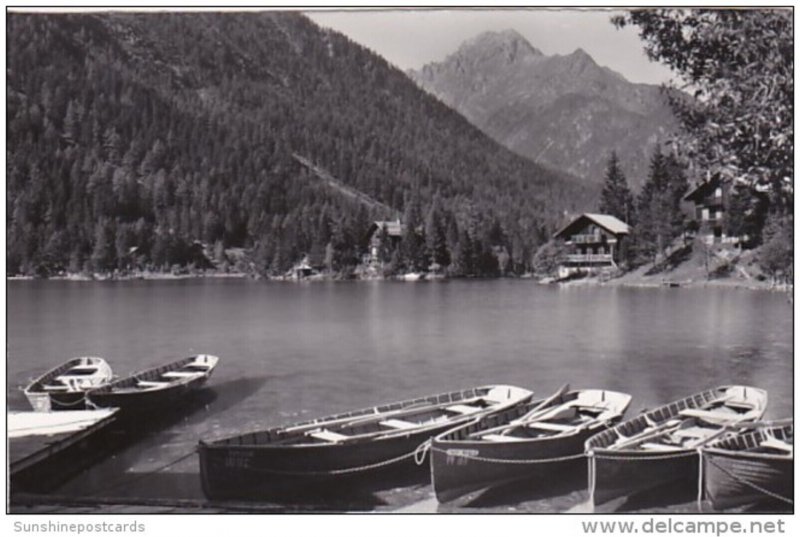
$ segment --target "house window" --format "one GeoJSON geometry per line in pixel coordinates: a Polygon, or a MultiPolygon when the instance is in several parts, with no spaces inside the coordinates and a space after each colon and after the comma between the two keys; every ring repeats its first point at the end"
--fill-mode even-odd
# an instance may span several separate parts
{"type": "Polygon", "coordinates": [[[702,220],[709,220],[710,217],[709,210],[708,208],[703,208],[702,211],[702,220]]]}
{"type": "Polygon", "coordinates": [[[717,187],[714,194],[715,198],[721,198],[722,196],[722,189],[721,187],[717,187]]]}

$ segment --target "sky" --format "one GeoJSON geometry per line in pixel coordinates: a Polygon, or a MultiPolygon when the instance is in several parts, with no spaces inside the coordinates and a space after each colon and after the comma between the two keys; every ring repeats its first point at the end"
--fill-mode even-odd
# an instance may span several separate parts
{"type": "Polygon", "coordinates": [[[366,11],[311,11],[306,13],[318,24],[340,32],[377,53],[401,69],[418,68],[432,61],[440,61],[456,50],[462,42],[485,31],[514,29],[546,55],[568,54],[580,47],[591,55],[598,64],[611,68],[633,82],[659,84],[671,79],[671,73],[666,67],[650,61],[645,54],[634,26],[618,30],[609,21],[610,17],[619,12],[597,9],[527,9],[513,8],[484,10],[472,9],[431,9],[427,10],[393,9],[366,11]]]}

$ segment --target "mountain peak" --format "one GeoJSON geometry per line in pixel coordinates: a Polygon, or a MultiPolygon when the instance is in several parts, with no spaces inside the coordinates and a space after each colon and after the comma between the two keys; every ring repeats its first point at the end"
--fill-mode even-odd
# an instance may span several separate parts
{"type": "Polygon", "coordinates": [[[542,56],[542,52],[533,47],[523,36],[513,29],[508,29],[501,31],[490,31],[482,33],[463,43],[457,52],[458,56],[486,59],[502,59],[507,63],[513,63],[527,57],[542,56]]]}
{"type": "Polygon", "coordinates": [[[581,61],[595,63],[593,59],[585,50],[581,48],[577,48],[574,52],[569,55],[570,58],[581,61]]]}
{"type": "Polygon", "coordinates": [[[586,50],[579,48],[565,54],[543,55],[515,31],[481,33],[467,42],[444,62],[427,67],[414,80],[442,101],[451,106],[495,139],[517,153],[556,169],[562,169],[595,183],[602,182],[608,151],[616,148],[634,186],[647,174],[646,163],[642,163],[641,155],[650,152],[655,141],[674,128],[675,122],[667,102],[657,87],[632,84],[610,69],[599,65],[586,50]]]}

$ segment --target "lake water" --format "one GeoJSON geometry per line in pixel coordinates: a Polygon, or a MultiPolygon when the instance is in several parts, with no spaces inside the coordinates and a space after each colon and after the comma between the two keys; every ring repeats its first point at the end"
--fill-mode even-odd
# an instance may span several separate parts
{"type": "MultiPolygon", "coordinates": [[[[202,498],[195,456],[155,474],[148,473],[191,451],[199,438],[214,438],[389,401],[484,384],[509,383],[531,388],[543,397],[560,386],[608,388],[633,394],[631,414],[718,384],[739,383],[763,387],[769,391],[768,419],[792,416],[793,340],[792,308],[784,294],[734,289],[648,289],[540,286],[525,280],[419,282],[320,282],[296,284],[233,279],[100,282],[8,281],[8,400],[10,409],[28,408],[20,389],[31,378],[73,356],[92,354],[105,357],[119,375],[199,352],[220,355],[221,363],[211,380],[217,398],[182,421],[142,439],[61,487],[62,494],[95,495],[116,487],[112,494],[141,497],[202,498]]],[[[382,491],[374,505],[378,509],[431,509],[430,486],[418,486],[382,491]]],[[[494,510],[564,511],[586,498],[582,491],[568,491],[553,499],[530,501],[521,498],[494,510]]]]}

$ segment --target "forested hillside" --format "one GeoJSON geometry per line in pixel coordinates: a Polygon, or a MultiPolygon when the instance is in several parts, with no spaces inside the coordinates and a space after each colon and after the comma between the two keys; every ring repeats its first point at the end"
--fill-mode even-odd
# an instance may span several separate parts
{"type": "MultiPolygon", "coordinates": [[[[334,32],[322,30],[298,13],[44,14],[8,14],[7,22],[8,56],[7,75],[7,273],[47,275],[57,271],[96,272],[204,264],[200,243],[220,261],[227,247],[250,249],[256,271],[279,274],[306,253],[320,265],[324,257],[336,271],[357,264],[370,220],[396,216],[330,189],[292,155],[297,154],[331,173],[336,179],[403,214],[412,228],[442,235],[422,238],[421,244],[440,244],[454,274],[490,274],[502,269],[527,271],[531,254],[567,211],[590,206],[596,194],[567,175],[542,168],[497,145],[378,56],[334,32]]],[[[405,253],[431,259],[431,250],[405,253]]]]}

